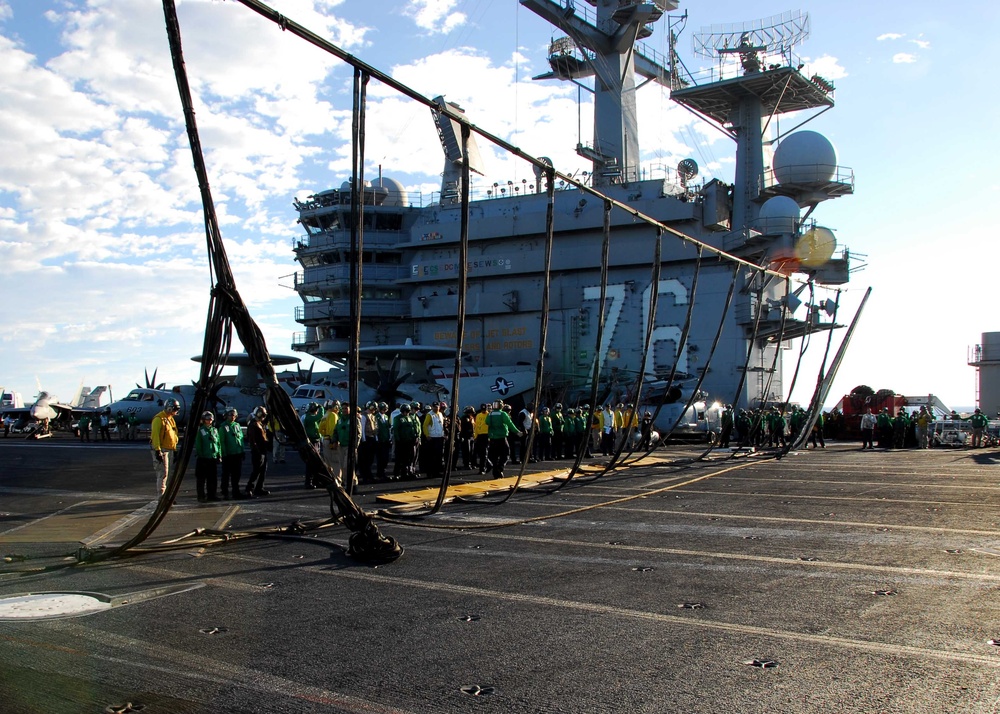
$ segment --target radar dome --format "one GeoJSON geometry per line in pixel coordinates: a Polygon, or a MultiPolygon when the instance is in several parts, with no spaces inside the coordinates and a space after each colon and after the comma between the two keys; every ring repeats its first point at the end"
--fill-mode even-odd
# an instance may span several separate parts
{"type": "Polygon", "coordinates": [[[797,232],[800,218],[800,208],[796,201],[786,196],[776,196],[767,200],[761,207],[756,227],[765,235],[791,234],[797,232]]]}
{"type": "Polygon", "coordinates": [[[833,232],[829,229],[821,226],[816,226],[802,235],[796,243],[796,254],[802,264],[808,267],[820,267],[831,259],[837,247],[837,242],[833,232]]]}
{"type": "Polygon", "coordinates": [[[775,151],[773,159],[773,168],[776,179],[780,184],[793,183],[821,183],[831,180],[835,174],[837,163],[837,154],[833,144],[824,136],[814,131],[799,131],[789,135],[780,142],[775,151]]]}
{"type": "Polygon", "coordinates": [[[381,179],[377,179],[374,183],[375,187],[385,188],[388,192],[382,204],[386,206],[404,206],[408,205],[408,195],[403,185],[397,180],[383,176],[381,179]]]}
{"type": "MultiPolygon", "coordinates": [[[[340,189],[343,192],[350,192],[352,188],[353,179],[348,180],[343,182],[340,189]]],[[[365,180],[362,184],[363,188],[367,187],[371,187],[371,181],[365,180]]]]}

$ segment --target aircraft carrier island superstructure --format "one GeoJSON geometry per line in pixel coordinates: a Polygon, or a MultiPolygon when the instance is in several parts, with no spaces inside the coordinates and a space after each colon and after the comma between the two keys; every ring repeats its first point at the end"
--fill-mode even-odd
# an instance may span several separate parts
{"type": "MultiPolygon", "coordinates": [[[[587,178],[590,186],[689,237],[750,262],[793,275],[793,284],[705,252],[667,232],[662,234],[661,272],[654,286],[651,273],[659,230],[619,209],[612,211],[603,339],[597,345],[605,201],[569,184],[556,189],[545,381],[565,399],[588,392],[595,357],[608,395],[626,398],[642,363],[651,292],[659,292],[651,350],[644,370],[648,381],[662,380],[673,370],[681,388],[704,374],[701,390],[714,399],[749,407],[784,400],[780,343],[834,327],[832,301],[812,298],[799,286],[840,285],[849,281],[849,254],[809,217],[821,201],[853,192],[853,173],[839,165],[831,143],[811,130],[773,136],[777,115],[832,108],[834,85],[818,76],[807,77],[791,49],[808,34],[808,16],[794,13],[744,27],[711,28],[696,37],[696,52],[713,61],[699,83],[676,58],[673,25],[684,18],[668,17],[672,57],[666,59],[639,42],[676,3],[591,0],[590,7],[567,0],[519,0],[525,6],[567,34],[550,45],[550,72],[534,79],[556,79],[596,85],[594,142],[576,147],[594,165],[587,178]],[[695,183],[698,165],[690,158],[658,171],[641,165],[635,107],[636,81],[667,85],[672,98],[733,138],[737,165],[732,185],[717,179],[695,183]],[[693,319],[686,340],[682,335],[697,274],[693,319]],[[721,319],[721,340],[708,363],[721,319]]],[[[434,114],[446,159],[441,192],[430,205],[414,206],[400,183],[383,175],[364,184],[361,345],[456,346],[463,153],[458,124],[439,112],[434,114]]],[[[537,361],[544,272],[547,195],[543,173],[536,169],[534,182],[471,185],[465,343],[470,369],[537,361]]],[[[306,331],[296,335],[292,348],[338,362],[347,354],[353,322],[351,307],[351,183],[295,201],[305,233],[294,249],[303,269],[295,283],[304,302],[295,315],[306,331]]],[[[472,171],[482,172],[475,144],[470,141],[467,160],[472,171]]]]}

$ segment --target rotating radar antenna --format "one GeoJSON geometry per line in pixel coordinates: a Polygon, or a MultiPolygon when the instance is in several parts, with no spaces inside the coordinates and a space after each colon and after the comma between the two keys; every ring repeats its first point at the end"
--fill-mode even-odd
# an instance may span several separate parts
{"type": "Polygon", "coordinates": [[[774,68],[778,65],[791,66],[796,64],[792,49],[809,36],[809,15],[800,11],[792,11],[760,20],[730,25],[714,25],[704,29],[694,36],[694,51],[696,55],[711,59],[717,59],[722,63],[737,54],[746,74],[774,68]]]}
{"type": "Polygon", "coordinates": [[[699,168],[697,162],[691,158],[685,158],[678,163],[677,170],[682,186],[686,186],[689,181],[698,175],[699,168]]]}

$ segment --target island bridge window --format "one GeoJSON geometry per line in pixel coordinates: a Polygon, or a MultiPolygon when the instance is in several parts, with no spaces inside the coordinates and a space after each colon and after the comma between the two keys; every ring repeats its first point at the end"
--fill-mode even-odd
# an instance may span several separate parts
{"type": "MultiPolygon", "coordinates": [[[[400,231],[402,228],[402,214],[396,213],[364,212],[362,224],[364,228],[383,231],[400,231]]],[[[341,213],[340,220],[341,227],[345,230],[350,230],[354,224],[352,213],[341,213]]]]}
{"type": "Polygon", "coordinates": [[[389,300],[401,299],[401,290],[392,288],[372,287],[362,289],[362,299],[389,300]]]}

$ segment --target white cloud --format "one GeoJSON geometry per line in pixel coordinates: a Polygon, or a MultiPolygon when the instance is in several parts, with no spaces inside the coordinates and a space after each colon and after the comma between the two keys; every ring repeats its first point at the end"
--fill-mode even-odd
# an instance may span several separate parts
{"type": "Polygon", "coordinates": [[[917,39],[909,40],[910,42],[917,45],[921,49],[929,49],[931,44],[929,41],[917,39]]]}
{"type": "Polygon", "coordinates": [[[915,63],[917,60],[917,56],[910,53],[898,53],[892,56],[892,63],[915,63]]]}
{"type": "MultiPolygon", "coordinates": [[[[22,45],[0,34],[0,237],[0,259],[5,267],[5,292],[28,297],[4,315],[0,332],[8,378],[27,385],[23,372],[38,374],[44,385],[64,379],[67,365],[106,380],[134,383],[136,354],[149,355],[150,367],[169,367],[160,377],[184,382],[194,371],[188,359],[199,351],[210,285],[201,203],[158,4],[104,0],[94,4],[76,3],[48,11],[50,58],[43,64],[22,45]]],[[[254,312],[273,316],[262,328],[274,349],[286,352],[297,296],[278,282],[293,270],[290,238],[296,231],[289,198],[302,181],[300,171],[317,157],[317,138],[338,130],[347,113],[335,110],[328,99],[331,75],[349,76],[342,63],[236,4],[189,0],[178,5],[186,64],[211,185],[232,268],[244,299],[254,312]]],[[[327,13],[340,2],[284,0],[281,11],[344,47],[363,44],[367,30],[327,13]]],[[[0,20],[10,17],[9,3],[0,0],[0,20]]]]}
{"type": "Polygon", "coordinates": [[[464,24],[467,19],[465,13],[452,11],[457,4],[456,0],[411,0],[404,10],[405,14],[412,18],[418,27],[432,33],[447,33],[464,24]]]}
{"type": "Polygon", "coordinates": [[[815,59],[807,59],[804,72],[808,77],[817,74],[826,79],[834,81],[848,77],[848,72],[839,62],[838,58],[828,55],[823,55],[815,59]]]}
{"type": "Polygon", "coordinates": [[[885,33],[875,38],[879,41],[890,40],[894,40],[901,39],[905,35],[900,33],[885,33]]]}

